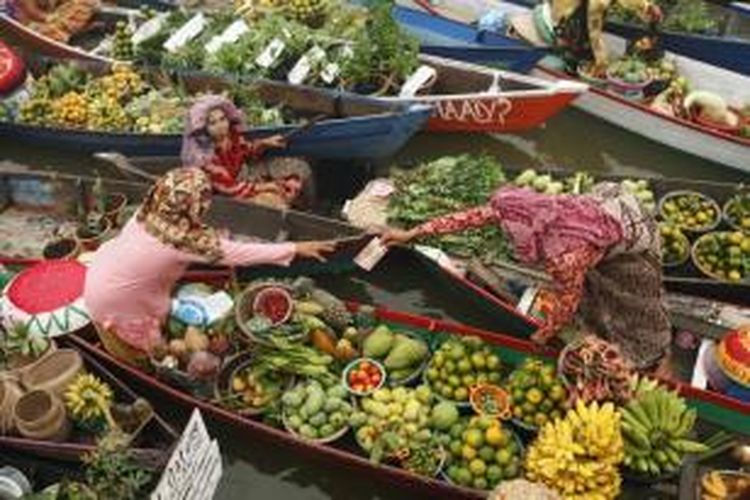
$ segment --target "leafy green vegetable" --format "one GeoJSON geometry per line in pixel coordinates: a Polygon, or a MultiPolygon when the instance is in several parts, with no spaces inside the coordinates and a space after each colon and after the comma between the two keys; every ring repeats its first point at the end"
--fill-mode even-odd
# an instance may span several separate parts
{"type": "MultiPolygon", "coordinates": [[[[487,203],[491,195],[506,180],[501,165],[491,156],[473,156],[468,154],[454,157],[444,157],[409,171],[397,172],[393,177],[396,190],[389,203],[389,222],[401,226],[411,227],[441,215],[487,203]]],[[[497,226],[487,226],[483,228],[430,238],[424,243],[436,246],[451,254],[466,257],[478,257],[489,263],[510,258],[511,252],[502,231],[497,226]]]]}

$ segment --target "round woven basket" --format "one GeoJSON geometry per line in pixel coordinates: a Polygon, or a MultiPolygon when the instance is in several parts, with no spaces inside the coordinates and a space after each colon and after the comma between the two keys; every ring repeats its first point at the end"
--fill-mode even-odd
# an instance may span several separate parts
{"type": "Polygon", "coordinates": [[[678,227],[684,232],[697,233],[703,233],[715,230],[721,222],[721,208],[717,202],[712,198],[700,192],[687,190],[676,190],[667,193],[658,201],[658,213],[661,218],[666,221],[670,221],[670,219],[666,217],[664,209],[664,204],[672,198],[682,195],[697,195],[711,204],[714,209],[716,215],[713,221],[699,228],[689,228],[680,226],[676,223],[672,224],[678,227]]]}
{"type": "Polygon", "coordinates": [[[250,341],[260,343],[267,342],[253,333],[246,325],[247,321],[251,319],[254,315],[254,311],[253,307],[257,294],[263,290],[272,287],[286,289],[291,295],[293,290],[288,284],[273,281],[265,281],[252,284],[240,293],[235,302],[235,317],[238,328],[245,334],[250,341]]]}
{"type": "MultiPolygon", "coordinates": [[[[720,282],[733,284],[737,284],[707,269],[698,261],[697,254],[698,248],[708,238],[717,233],[706,233],[698,238],[693,244],[691,250],[691,259],[695,267],[704,275],[720,282]]],[[[742,283],[748,283],[748,277],[744,275],[740,281],[742,283]]]]}

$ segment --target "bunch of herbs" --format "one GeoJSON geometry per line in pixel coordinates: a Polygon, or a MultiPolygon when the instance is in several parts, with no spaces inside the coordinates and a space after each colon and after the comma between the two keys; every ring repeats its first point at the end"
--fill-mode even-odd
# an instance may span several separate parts
{"type": "MultiPolygon", "coordinates": [[[[412,227],[439,216],[488,203],[493,192],[506,181],[501,165],[491,156],[475,156],[466,154],[459,156],[442,158],[422,165],[415,169],[395,173],[393,179],[396,190],[389,203],[389,223],[404,227],[412,227]]],[[[425,240],[425,244],[435,246],[451,254],[463,257],[476,257],[487,263],[510,259],[511,251],[501,230],[495,224],[458,233],[431,237],[425,240]]]]}

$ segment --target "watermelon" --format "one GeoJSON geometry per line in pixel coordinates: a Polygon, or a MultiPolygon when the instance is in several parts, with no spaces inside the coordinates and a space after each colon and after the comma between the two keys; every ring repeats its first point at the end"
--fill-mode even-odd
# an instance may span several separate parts
{"type": "Polygon", "coordinates": [[[10,47],[0,40],[0,95],[5,95],[10,93],[24,82],[26,75],[26,69],[23,61],[10,47]]]}

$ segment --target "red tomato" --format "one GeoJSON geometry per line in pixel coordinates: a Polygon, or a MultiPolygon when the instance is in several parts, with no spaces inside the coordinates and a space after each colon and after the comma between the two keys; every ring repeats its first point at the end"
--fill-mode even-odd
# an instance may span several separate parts
{"type": "Polygon", "coordinates": [[[380,383],[381,379],[382,378],[380,373],[376,373],[372,375],[370,379],[371,380],[373,385],[376,386],[380,383]]]}
{"type": "Polygon", "coordinates": [[[360,370],[369,371],[373,365],[368,361],[362,361],[358,367],[360,370]]]}
{"type": "Polygon", "coordinates": [[[359,384],[356,384],[352,386],[352,389],[356,392],[366,392],[366,390],[363,385],[359,384]]]}

